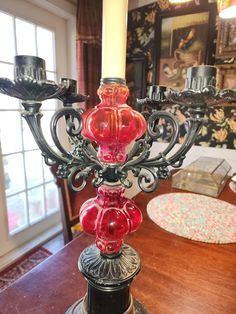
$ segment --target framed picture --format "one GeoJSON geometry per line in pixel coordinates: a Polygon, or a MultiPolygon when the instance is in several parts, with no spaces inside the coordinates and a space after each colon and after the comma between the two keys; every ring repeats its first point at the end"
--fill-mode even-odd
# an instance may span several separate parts
{"type": "Polygon", "coordinates": [[[140,57],[133,57],[127,58],[126,67],[126,82],[130,93],[127,102],[128,105],[134,108],[135,108],[137,98],[145,98],[146,94],[146,59],[145,55],[140,57]]]}
{"type": "Polygon", "coordinates": [[[203,6],[189,9],[172,11],[173,12],[163,14],[159,17],[156,29],[156,83],[177,89],[184,89],[186,74],[188,67],[204,64],[212,64],[213,60],[212,55],[214,38],[216,35],[215,29],[216,7],[211,5],[203,6]]]}
{"type": "Polygon", "coordinates": [[[224,64],[222,65],[217,65],[217,88],[222,89],[235,89],[236,91],[236,64],[224,64]]]}
{"type": "Polygon", "coordinates": [[[235,57],[236,55],[236,19],[228,19],[226,20],[222,19],[218,19],[218,24],[217,22],[218,28],[217,40],[216,49],[216,57],[222,59],[230,57],[235,57]]]}

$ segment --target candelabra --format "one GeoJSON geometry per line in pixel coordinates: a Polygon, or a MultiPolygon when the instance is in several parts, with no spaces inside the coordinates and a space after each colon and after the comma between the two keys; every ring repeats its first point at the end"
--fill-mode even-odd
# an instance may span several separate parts
{"type": "Polygon", "coordinates": [[[94,313],[99,314],[146,313],[145,309],[130,295],[130,284],[140,270],[140,260],[136,251],[124,243],[124,237],[129,233],[137,230],[142,221],[142,215],[134,201],[124,197],[124,189],[132,187],[132,182],[128,177],[129,171],[136,177],[140,189],[146,192],[152,192],[157,188],[160,180],[168,178],[170,174],[168,166],[176,168],[181,166],[186,154],[193,144],[203,122],[203,118],[208,105],[216,104],[226,100],[230,101],[235,99],[235,92],[228,90],[219,91],[214,87],[216,68],[209,66],[204,66],[189,68],[187,73],[186,88],[180,92],[156,86],[151,89],[150,98],[138,101],[139,105],[147,104],[157,108],[143,115],[125,104],[128,94],[128,90],[124,80],[116,78],[102,79],[98,92],[101,102],[98,106],[87,111],[72,108],[73,103],[87,100],[86,96],[76,94],[76,81],[66,78],[62,79],[60,84],[47,80],[44,60],[40,58],[31,56],[15,56],[15,81],[0,77],[0,92],[13,97],[19,98],[24,108],[22,115],[27,122],[48,166],[58,165],[57,175],[62,178],[66,178],[71,188],[76,191],[82,191],[85,187],[90,176],[94,175],[93,184],[97,191],[97,197],[86,201],[82,206],[80,212],[80,221],[85,232],[95,235],[96,239],[96,244],[90,246],[83,251],[79,259],[79,268],[89,284],[86,296],[74,304],[66,313],[94,313]],[[40,106],[44,99],[56,98],[63,102],[63,108],[56,111],[51,120],[51,134],[58,152],[52,149],[46,141],[42,132],[40,106]],[[175,116],[162,108],[173,103],[186,105],[191,116],[188,121],[189,125],[188,133],[183,144],[175,152],[171,154],[178,139],[179,125],[175,116]],[[154,157],[150,157],[150,150],[153,144],[163,133],[163,125],[160,121],[165,121],[170,125],[172,130],[169,143],[164,151],[157,153],[154,157]],[[67,151],[63,146],[57,133],[58,122],[61,118],[66,120],[66,130],[71,149],[67,151]],[[133,141],[132,149],[127,154],[126,147],[133,141]]]}

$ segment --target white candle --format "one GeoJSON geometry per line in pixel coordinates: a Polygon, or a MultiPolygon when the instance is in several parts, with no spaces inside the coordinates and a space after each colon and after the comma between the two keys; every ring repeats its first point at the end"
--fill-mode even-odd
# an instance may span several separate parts
{"type": "Polygon", "coordinates": [[[125,79],[126,53],[127,29],[127,20],[128,4],[128,0],[103,0],[103,13],[102,48],[102,78],[120,78],[125,79]]]}

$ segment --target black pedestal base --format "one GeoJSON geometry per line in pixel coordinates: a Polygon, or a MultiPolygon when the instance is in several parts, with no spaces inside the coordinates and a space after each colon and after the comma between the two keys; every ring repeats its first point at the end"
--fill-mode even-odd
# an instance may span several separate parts
{"type": "Polygon", "coordinates": [[[109,256],[102,254],[96,245],[92,245],[87,248],[81,253],[78,264],[79,269],[86,279],[88,283],[88,287],[86,297],[73,304],[66,313],[69,314],[147,314],[147,312],[138,301],[134,301],[130,292],[130,286],[132,281],[140,270],[140,259],[136,251],[125,243],[118,254],[113,256],[109,256]]]}
{"type": "MultiPolygon", "coordinates": [[[[87,311],[86,306],[86,302],[84,302],[84,299],[80,299],[80,300],[76,302],[70,307],[66,313],[67,314],[89,314],[87,311]]],[[[129,307],[123,314],[148,314],[147,310],[145,309],[141,303],[139,303],[135,298],[129,307]]]]}

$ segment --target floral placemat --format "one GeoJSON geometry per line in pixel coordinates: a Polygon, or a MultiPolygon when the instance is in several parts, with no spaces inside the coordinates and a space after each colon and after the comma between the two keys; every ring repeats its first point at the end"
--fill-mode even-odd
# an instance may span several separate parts
{"type": "Polygon", "coordinates": [[[147,211],[150,218],[158,225],[162,228],[179,236],[198,241],[210,243],[232,243],[236,242],[236,206],[226,202],[206,196],[190,193],[168,193],[156,197],[149,202],[147,206],[147,211]]]}

